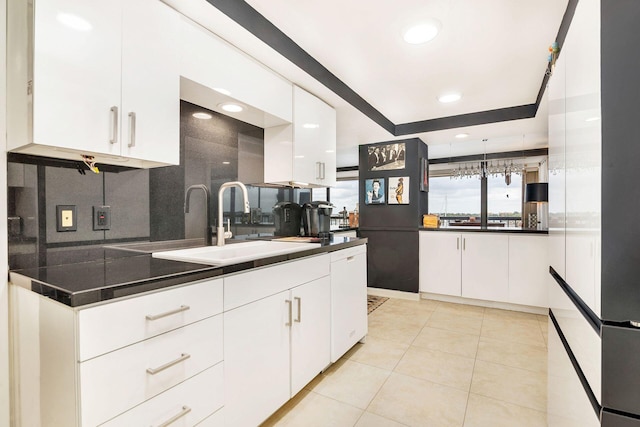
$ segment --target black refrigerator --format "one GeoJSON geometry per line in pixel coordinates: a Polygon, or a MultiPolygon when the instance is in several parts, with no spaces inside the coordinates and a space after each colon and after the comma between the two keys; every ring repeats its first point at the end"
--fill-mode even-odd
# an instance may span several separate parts
{"type": "Polygon", "coordinates": [[[411,138],[363,145],[359,145],[359,224],[360,236],[368,239],[368,287],[415,293],[419,293],[419,228],[422,223],[422,215],[428,213],[428,147],[420,138],[411,138]]]}

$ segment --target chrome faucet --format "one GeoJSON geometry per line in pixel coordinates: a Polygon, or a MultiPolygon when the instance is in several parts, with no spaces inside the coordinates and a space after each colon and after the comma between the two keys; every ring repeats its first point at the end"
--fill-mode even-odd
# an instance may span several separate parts
{"type": "Polygon", "coordinates": [[[224,231],[223,218],[223,194],[225,189],[235,186],[239,187],[242,191],[243,195],[244,213],[250,213],[250,208],[247,190],[244,184],[238,181],[228,182],[222,184],[218,193],[218,217],[217,230],[217,246],[224,246],[226,238],[231,238],[232,234],[230,230],[229,222],[227,222],[227,232],[224,231]]]}
{"type": "Polygon", "coordinates": [[[210,203],[210,193],[207,187],[201,183],[197,185],[193,185],[188,188],[186,192],[184,208],[184,213],[189,213],[189,206],[190,194],[194,189],[198,189],[202,190],[205,194],[206,223],[204,239],[206,246],[212,246],[211,218],[210,203]]]}

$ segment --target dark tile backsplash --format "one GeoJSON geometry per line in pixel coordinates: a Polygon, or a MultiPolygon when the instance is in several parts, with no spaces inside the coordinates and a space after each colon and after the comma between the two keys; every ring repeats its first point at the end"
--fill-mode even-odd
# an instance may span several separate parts
{"type": "MultiPolygon", "coordinates": [[[[212,120],[194,119],[193,113],[204,109],[181,100],[180,165],[145,170],[137,169],[109,172],[79,174],[75,166],[49,166],[45,159],[37,164],[20,163],[20,156],[13,156],[8,165],[9,252],[10,268],[15,269],[42,265],[49,254],[50,262],[56,259],[55,252],[62,247],[87,245],[87,251],[92,246],[131,240],[170,240],[202,236],[205,224],[204,197],[196,193],[192,194],[190,214],[184,214],[184,199],[186,187],[193,184],[205,184],[211,191],[210,206],[215,223],[217,208],[217,192],[223,182],[244,179],[238,176],[239,169],[253,174],[244,178],[246,183],[261,178],[263,129],[211,111],[212,120]],[[56,205],[75,205],[77,209],[77,231],[56,232],[56,205]],[[93,206],[107,205],[111,207],[111,230],[94,231],[92,220],[93,206]]],[[[288,200],[290,190],[250,187],[253,208],[263,204],[267,214],[278,198],[288,200]]],[[[242,224],[242,214],[232,214],[236,223],[234,234],[255,232],[265,226],[272,231],[271,224],[242,224]]],[[[225,194],[225,217],[237,206],[235,193],[227,190],[225,194]]]]}

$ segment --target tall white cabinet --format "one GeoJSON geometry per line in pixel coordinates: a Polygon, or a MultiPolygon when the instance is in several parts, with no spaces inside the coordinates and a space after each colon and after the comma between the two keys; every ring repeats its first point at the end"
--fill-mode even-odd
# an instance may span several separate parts
{"type": "Polygon", "coordinates": [[[300,87],[293,86],[293,124],[265,128],[265,182],[308,187],[330,187],[335,185],[336,179],[336,162],[335,158],[336,142],[336,113],[333,108],[300,87]]]}
{"type": "Polygon", "coordinates": [[[8,56],[12,65],[8,75],[12,88],[8,95],[10,118],[8,146],[10,151],[77,160],[81,160],[81,154],[92,155],[100,162],[139,167],[151,167],[179,163],[179,81],[178,56],[179,14],[158,0],[113,1],[105,3],[95,1],[59,0],[34,1],[32,11],[20,0],[9,0],[8,56]]]}

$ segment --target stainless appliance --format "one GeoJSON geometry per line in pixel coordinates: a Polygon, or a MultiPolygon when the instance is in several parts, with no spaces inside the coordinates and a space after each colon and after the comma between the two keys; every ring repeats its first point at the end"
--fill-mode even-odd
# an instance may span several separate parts
{"type": "Polygon", "coordinates": [[[328,237],[330,230],[330,219],[333,207],[333,205],[325,201],[313,201],[305,204],[302,207],[302,222],[305,236],[320,237],[328,237]]]}
{"type": "Polygon", "coordinates": [[[294,202],[278,202],[273,208],[275,227],[274,236],[297,236],[300,234],[301,222],[301,215],[302,207],[298,204],[294,202]]]}

